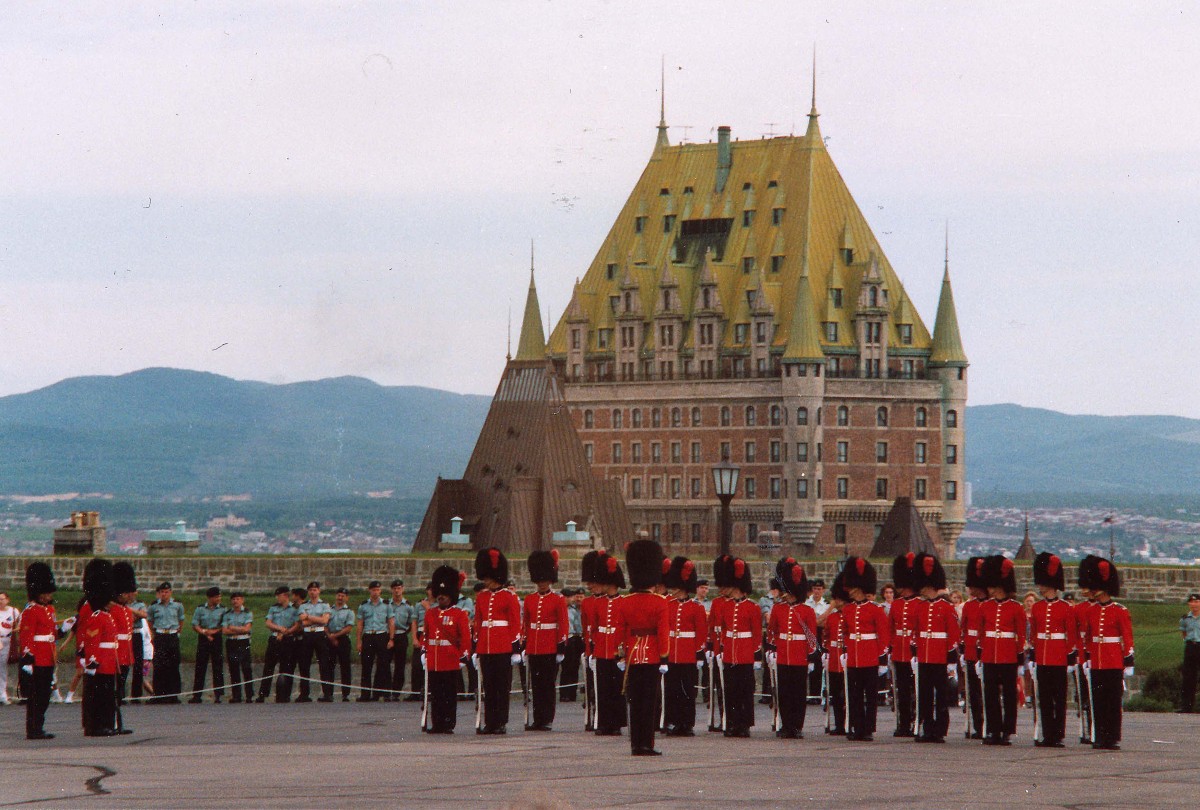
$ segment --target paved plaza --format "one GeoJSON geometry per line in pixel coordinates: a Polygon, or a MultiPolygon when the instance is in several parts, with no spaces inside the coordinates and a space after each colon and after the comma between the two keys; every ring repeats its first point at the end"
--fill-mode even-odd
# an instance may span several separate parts
{"type": "Polygon", "coordinates": [[[631,758],[627,738],[599,738],[583,732],[580,704],[561,704],[553,733],[520,732],[522,705],[515,699],[507,737],[484,737],[473,734],[473,703],[461,703],[459,732],[447,738],[420,734],[418,703],[129,706],[124,713],[134,735],[109,739],[83,739],[78,705],[51,705],[46,728],[58,737],[41,743],[24,741],[22,706],[0,707],[0,806],[109,808],[276,807],[577,807],[848,807],[1099,808],[1195,807],[1200,790],[1200,753],[1194,743],[1200,716],[1127,714],[1122,752],[1101,752],[1074,745],[1062,750],[1036,749],[1029,743],[1029,712],[1021,712],[1021,736],[1012,748],[985,748],[956,734],[945,746],[919,745],[890,737],[893,715],[883,710],[875,743],[853,743],[821,734],[824,714],[810,706],[806,740],[779,741],[767,730],[771,715],[760,705],[754,737],[742,741],[700,731],[694,739],[659,739],[662,758],[631,758]]]}

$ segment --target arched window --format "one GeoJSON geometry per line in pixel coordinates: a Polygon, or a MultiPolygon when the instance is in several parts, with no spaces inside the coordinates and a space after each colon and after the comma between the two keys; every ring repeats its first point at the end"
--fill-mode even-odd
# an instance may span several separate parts
{"type": "Polygon", "coordinates": [[[927,410],[923,407],[917,407],[915,415],[915,423],[917,427],[927,427],[927,410]]]}
{"type": "Polygon", "coordinates": [[[583,420],[585,430],[586,429],[590,429],[594,427],[594,415],[592,410],[589,409],[584,411],[583,420]]]}
{"type": "Polygon", "coordinates": [[[612,427],[618,429],[623,427],[622,411],[619,409],[614,409],[612,412],[612,427]]]}
{"type": "Polygon", "coordinates": [[[642,411],[638,408],[631,409],[631,422],[633,428],[642,428],[642,411]]]}
{"type": "Polygon", "coordinates": [[[957,428],[957,411],[952,409],[947,411],[946,416],[946,427],[951,428],[957,428]]]}
{"type": "Polygon", "coordinates": [[[756,412],[754,406],[747,406],[745,410],[745,426],[756,426],[756,412]]]}
{"type": "Polygon", "coordinates": [[[671,427],[680,427],[682,422],[682,413],[680,408],[676,407],[671,410],[671,427]]]}
{"type": "Polygon", "coordinates": [[[727,406],[722,406],[720,413],[720,425],[723,427],[728,427],[731,423],[731,409],[727,406]]]}
{"type": "Polygon", "coordinates": [[[808,409],[804,407],[798,407],[796,414],[796,425],[808,425],[808,409]]]}
{"type": "Polygon", "coordinates": [[[691,424],[693,427],[701,425],[701,410],[698,406],[691,409],[691,424]]]}
{"type": "Polygon", "coordinates": [[[661,414],[660,409],[654,408],[651,412],[651,427],[657,428],[661,426],[661,414]]]}
{"type": "Polygon", "coordinates": [[[782,420],[781,409],[778,405],[772,405],[770,409],[770,423],[772,426],[776,426],[780,425],[782,420]]]}
{"type": "Polygon", "coordinates": [[[887,427],[888,423],[888,412],[886,407],[881,406],[877,408],[876,415],[876,420],[877,426],[883,427],[887,427]]]}
{"type": "Polygon", "coordinates": [[[849,426],[849,412],[848,407],[843,405],[838,407],[836,417],[838,426],[849,426]]]}

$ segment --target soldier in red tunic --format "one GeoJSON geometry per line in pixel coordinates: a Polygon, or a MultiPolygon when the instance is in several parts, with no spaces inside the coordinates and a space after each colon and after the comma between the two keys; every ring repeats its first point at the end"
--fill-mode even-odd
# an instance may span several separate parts
{"type": "Polygon", "coordinates": [[[1064,586],[1063,562],[1055,555],[1043,551],[1033,561],[1033,579],[1043,598],[1032,607],[1029,665],[1034,671],[1036,724],[1035,746],[1061,748],[1066,734],[1067,667],[1076,663],[1077,636],[1075,615],[1071,606],[1058,597],[1064,586]]]}
{"type": "Polygon", "coordinates": [[[1134,675],[1134,643],[1131,619],[1128,609],[1112,599],[1120,595],[1120,578],[1117,568],[1108,559],[1098,558],[1088,567],[1088,583],[1095,597],[1087,618],[1086,661],[1087,676],[1090,680],[1091,703],[1094,723],[1092,748],[1106,750],[1119,750],[1121,735],[1124,678],[1134,675]]]}
{"type": "Polygon", "coordinates": [[[1068,672],[1074,678],[1078,703],[1080,707],[1080,744],[1091,744],[1093,740],[1093,718],[1090,682],[1088,678],[1088,668],[1084,667],[1087,657],[1087,646],[1090,641],[1088,623],[1092,608],[1096,602],[1095,590],[1093,586],[1094,565],[1100,558],[1090,554],[1080,561],[1078,572],[1078,584],[1082,600],[1073,606],[1078,642],[1078,654],[1076,666],[1068,665],[1068,672]]]}
{"type": "Polygon", "coordinates": [[[551,590],[551,584],[558,581],[558,551],[532,551],[527,562],[530,579],[535,583],[536,591],[526,596],[524,606],[525,661],[527,662],[532,703],[532,722],[526,724],[526,731],[550,731],[555,716],[556,702],[555,684],[557,679],[558,667],[565,653],[569,624],[566,599],[562,594],[551,590]]]}
{"type": "Polygon", "coordinates": [[[52,739],[54,735],[44,730],[45,713],[50,701],[57,651],[56,645],[58,629],[54,606],[55,580],[52,570],[43,562],[33,562],[26,569],[26,585],[29,605],[21,615],[19,632],[20,654],[19,663],[33,686],[26,703],[26,738],[31,740],[52,739]]]}
{"type": "Polygon", "coordinates": [[[615,603],[617,635],[623,651],[626,668],[624,690],[628,702],[631,752],[635,756],[658,756],[662,753],[654,748],[654,732],[659,715],[658,706],[660,677],[668,671],[669,622],[667,599],[651,590],[662,582],[663,554],[659,544],[648,540],[636,540],[625,550],[631,593],[615,603]]]}
{"type": "Polygon", "coordinates": [[[739,558],[734,558],[728,572],[730,578],[729,597],[723,606],[720,620],[720,654],[722,663],[725,710],[725,721],[724,737],[750,737],[750,729],[754,724],[754,671],[761,668],[762,630],[762,612],[758,605],[746,597],[754,590],[748,563],[739,558]]]}
{"type": "Polygon", "coordinates": [[[83,590],[91,611],[86,620],[81,620],[85,649],[82,717],[85,736],[95,737],[117,736],[116,711],[116,678],[118,670],[117,626],[108,609],[113,597],[113,575],[111,561],[97,558],[90,561],[84,569],[83,590]]]}
{"type": "MultiPolygon", "coordinates": [[[[950,677],[956,668],[959,633],[958,617],[953,606],[946,596],[946,575],[940,561],[931,554],[918,554],[914,562],[914,586],[919,592],[919,598],[914,604],[912,648],[915,652],[915,673],[917,721],[916,741],[922,743],[944,743],[949,727],[949,713],[952,696],[950,677]]],[[[898,643],[893,639],[893,657],[897,654],[898,643]]]]}
{"type": "Polygon", "coordinates": [[[841,634],[843,618],[842,610],[850,600],[845,590],[840,573],[834,580],[830,588],[830,608],[825,614],[825,640],[826,650],[822,657],[826,681],[825,686],[826,709],[827,713],[825,732],[831,735],[844,735],[846,727],[846,674],[842,661],[844,651],[841,634]]]}
{"type": "Polygon", "coordinates": [[[917,603],[914,568],[916,553],[910,552],[896,558],[893,563],[893,582],[896,592],[888,613],[892,642],[891,664],[895,702],[896,727],[893,737],[912,737],[915,711],[914,672],[910,660],[910,646],[913,640],[913,612],[917,603]]]}
{"type": "Polygon", "coordinates": [[[673,559],[664,577],[664,583],[668,590],[668,670],[664,678],[664,732],[667,736],[694,737],[697,689],[700,668],[704,660],[704,650],[707,632],[707,616],[703,606],[692,597],[697,587],[698,578],[694,563],[685,557],[679,556],[673,559]]]}
{"type": "Polygon", "coordinates": [[[777,565],[776,578],[781,587],[782,600],[773,606],[767,622],[767,659],[774,671],[778,702],[777,710],[778,724],[777,737],[788,739],[802,739],[807,705],[807,693],[810,656],[817,649],[816,618],[814,610],[803,602],[811,589],[803,568],[793,558],[786,558],[777,565]]]}
{"type": "Polygon", "coordinates": [[[137,590],[136,576],[133,567],[127,562],[122,561],[113,564],[114,599],[109,608],[117,628],[117,651],[119,672],[116,681],[116,726],[120,734],[128,734],[132,731],[124,727],[121,707],[124,703],[126,683],[131,669],[134,664],[133,631],[134,615],[128,604],[134,600],[137,590]]]}
{"type": "Polygon", "coordinates": [[[456,725],[457,713],[457,691],[460,680],[459,670],[465,667],[471,652],[471,638],[470,623],[466,611],[455,606],[466,575],[449,566],[441,566],[432,574],[431,587],[436,604],[426,612],[423,632],[425,647],[424,661],[428,699],[423,716],[422,730],[432,734],[452,734],[456,725]]]}
{"type": "Polygon", "coordinates": [[[616,558],[603,553],[598,559],[598,575],[604,591],[594,609],[592,634],[596,671],[597,715],[595,733],[599,736],[620,736],[622,728],[627,724],[625,701],[622,693],[623,675],[626,665],[621,656],[617,622],[618,614],[619,590],[625,587],[624,573],[616,558]]]}
{"type": "Polygon", "coordinates": [[[596,681],[596,660],[593,653],[593,637],[596,609],[603,596],[604,587],[600,580],[599,561],[602,550],[586,552],[581,561],[581,581],[589,594],[580,602],[580,618],[584,649],[581,668],[584,676],[585,731],[594,731],[597,709],[595,685],[596,681]]]}
{"type": "Polygon", "coordinates": [[[512,681],[512,666],[520,662],[520,633],[521,627],[520,604],[516,595],[505,587],[508,580],[508,563],[504,554],[496,547],[478,551],[475,562],[475,576],[487,586],[478,595],[473,627],[479,664],[483,702],[482,720],[477,734],[505,734],[509,715],[509,691],[512,681]]]}
{"type": "Polygon", "coordinates": [[[1023,607],[1014,597],[1017,589],[1013,561],[996,554],[987,558],[984,565],[984,579],[989,597],[982,607],[978,628],[980,632],[982,677],[985,709],[985,745],[1010,745],[1017,728],[1017,678],[1023,674],[1024,652],[1026,637],[1026,620],[1023,607]]]}
{"type": "Polygon", "coordinates": [[[984,557],[972,557],[967,560],[965,582],[969,597],[964,603],[960,619],[961,650],[963,663],[966,725],[965,738],[983,740],[983,704],[982,685],[977,665],[979,658],[981,640],[979,636],[982,606],[987,600],[987,593],[983,581],[984,557]]]}
{"type": "Polygon", "coordinates": [[[730,568],[733,558],[727,554],[716,559],[713,564],[713,582],[719,594],[712,600],[708,613],[708,641],[706,647],[706,661],[709,672],[710,715],[709,732],[724,731],[726,709],[721,659],[722,638],[725,609],[730,600],[730,568]]]}
{"type": "Polygon", "coordinates": [[[842,663],[846,673],[848,716],[847,740],[868,742],[872,741],[876,726],[878,678],[886,672],[888,651],[890,644],[890,629],[887,615],[879,605],[872,601],[877,585],[876,570],[864,557],[849,557],[842,571],[843,584],[851,601],[842,609],[841,638],[844,649],[842,663]]]}

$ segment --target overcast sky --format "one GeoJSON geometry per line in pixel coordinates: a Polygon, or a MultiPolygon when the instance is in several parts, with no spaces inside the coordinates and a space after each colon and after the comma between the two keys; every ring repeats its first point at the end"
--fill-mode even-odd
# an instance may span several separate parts
{"type": "Polygon", "coordinates": [[[1071,412],[1200,414],[1200,294],[1195,263],[1200,251],[1200,29],[1194,4],[707,3],[692,2],[264,3],[33,5],[5,4],[0,30],[0,332],[0,395],[30,390],[72,376],[169,365],[276,383],[351,374],[381,382],[491,394],[503,366],[509,306],[518,325],[527,282],[529,239],[537,239],[537,280],[543,308],[559,316],[651,152],[658,117],[660,56],[667,61],[667,116],[672,140],[707,141],[723,123],[742,139],[804,130],[816,42],[819,110],[830,152],[927,324],[932,328],[941,273],[944,222],[950,222],[951,268],[975,404],[1010,401],[1071,412]]]}

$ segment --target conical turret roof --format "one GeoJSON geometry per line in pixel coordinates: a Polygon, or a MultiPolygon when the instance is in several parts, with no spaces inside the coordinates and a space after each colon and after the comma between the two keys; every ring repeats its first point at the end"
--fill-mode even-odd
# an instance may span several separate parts
{"type": "Polygon", "coordinates": [[[962,345],[947,263],[944,273],[937,311],[929,362],[933,365],[966,365],[968,361],[962,345]]]}
{"type": "Polygon", "coordinates": [[[531,260],[530,281],[516,357],[514,359],[519,361],[534,360],[544,360],[546,356],[546,348],[545,337],[540,316],[540,310],[534,277],[534,273],[531,260]]]}

